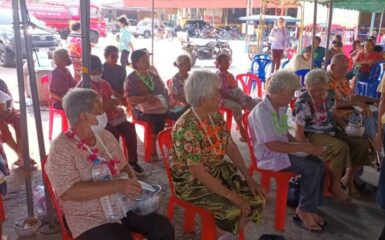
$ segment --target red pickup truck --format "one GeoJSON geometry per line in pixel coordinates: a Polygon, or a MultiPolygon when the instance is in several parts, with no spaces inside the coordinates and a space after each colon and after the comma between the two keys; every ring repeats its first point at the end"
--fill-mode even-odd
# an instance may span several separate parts
{"type": "MultiPolygon", "coordinates": [[[[47,26],[55,29],[63,36],[67,36],[69,32],[69,22],[74,20],[75,21],[80,21],[80,8],[79,1],[75,2],[65,3],[53,3],[45,2],[40,4],[36,3],[28,3],[27,7],[30,13],[40,20],[46,23],[47,26]]],[[[98,6],[91,3],[90,8],[90,39],[92,43],[97,43],[100,37],[106,37],[106,22],[101,14],[101,10],[98,6]]]]}

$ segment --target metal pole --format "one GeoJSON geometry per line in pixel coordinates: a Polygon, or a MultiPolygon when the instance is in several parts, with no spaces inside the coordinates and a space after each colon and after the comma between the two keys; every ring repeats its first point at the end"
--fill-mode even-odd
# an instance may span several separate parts
{"type": "MultiPolygon", "coordinates": [[[[32,43],[31,36],[28,32],[29,26],[27,23],[29,22],[29,16],[26,4],[26,0],[20,0],[20,8],[21,16],[23,24],[23,28],[25,43],[25,47],[27,59],[27,63],[31,88],[31,93],[33,102],[33,106],[35,121],[39,151],[41,166],[46,155],[42,124],[38,93],[33,59],[32,52],[32,43]]],[[[48,218],[50,227],[55,227],[55,220],[53,214],[53,210],[51,202],[48,193],[46,186],[45,191],[47,211],[49,219],[48,218]]],[[[29,197],[29,189],[27,189],[27,205],[31,204],[33,207],[32,190],[29,197]]],[[[30,159],[28,153],[28,157],[24,159],[27,167],[27,171],[31,170],[30,169],[30,159]],[[28,163],[26,163],[26,159],[28,159],[28,163]]],[[[28,142],[23,141],[23,148],[29,151],[28,142]]],[[[25,100],[24,97],[24,88],[22,93],[20,93],[20,98],[25,100]]],[[[20,83],[19,86],[19,91],[21,91],[20,88],[20,83]]],[[[19,104],[21,105],[21,99],[19,104]]],[[[30,175],[28,178],[31,179],[30,175]]],[[[24,111],[26,110],[24,107],[24,111]]],[[[22,106],[19,107],[22,108],[22,106]]]]}
{"type": "Polygon", "coordinates": [[[82,54],[82,76],[83,80],[82,83],[82,87],[87,88],[91,87],[90,86],[90,79],[89,75],[90,63],[90,55],[91,51],[90,44],[90,0],[81,0],[80,3],[80,10],[81,14],[80,18],[81,22],[82,54]]]}
{"type": "Polygon", "coordinates": [[[314,47],[316,31],[317,23],[317,10],[318,0],[314,0],[314,6],[313,15],[314,13],[313,19],[313,23],[312,36],[312,40],[311,57],[311,69],[313,69],[314,65],[314,47]]]}
{"type": "Polygon", "coordinates": [[[258,53],[262,53],[263,47],[263,41],[265,25],[264,17],[266,5],[266,0],[261,0],[260,11],[260,16],[258,28],[258,36],[257,43],[258,53]]]}
{"type": "MultiPolygon", "coordinates": [[[[378,36],[381,32],[382,24],[384,12],[384,10],[382,10],[381,13],[379,25],[378,34],[378,36]]],[[[381,39],[380,40],[381,42],[381,39]]]]}
{"type": "Polygon", "coordinates": [[[154,65],[154,18],[155,4],[155,0],[152,0],[152,11],[151,15],[152,21],[152,33],[151,48],[152,56],[151,60],[151,64],[154,65]]]}
{"type": "Polygon", "coordinates": [[[302,48],[303,44],[303,39],[304,23],[304,15],[305,1],[303,1],[301,7],[301,19],[299,31],[298,35],[299,39],[299,45],[297,51],[298,49],[298,54],[302,48]]]}
{"type": "MultiPolygon", "coordinates": [[[[246,16],[248,16],[252,15],[252,0],[247,0],[246,12],[246,16]]],[[[246,27],[245,32],[247,37],[249,34],[248,29],[249,21],[246,21],[246,27]]]]}
{"type": "MultiPolygon", "coordinates": [[[[32,217],[34,216],[34,212],[32,194],[32,189],[31,170],[29,152],[28,136],[28,132],[26,112],[26,105],[24,91],[25,91],[24,87],[23,70],[22,53],[21,51],[22,47],[21,43],[20,26],[20,21],[18,1],[14,0],[12,2],[13,12],[14,32],[15,36],[16,52],[16,62],[18,81],[19,96],[20,110],[20,132],[22,140],[23,146],[23,155],[25,170],[26,172],[25,177],[25,181],[27,202],[27,206],[28,216],[32,217]]],[[[30,78],[33,74],[34,77],[34,71],[29,71],[30,78]]],[[[28,42],[27,36],[26,34],[24,39],[28,42]]]]}
{"type": "Polygon", "coordinates": [[[371,17],[370,32],[370,36],[372,36],[373,35],[374,25],[376,13],[374,12],[373,11],[371,17]]]}
{"type": "Polygon", "coordinates": [[[326,59],[328,59],[328,52],[330,41],[330,36],[332,23],[333,13],[333,0],[330,0],[329,5],[328,22],[327,34],[326,43],[326,50],[325,57],[324,70],[328,69],[327,68],[327,64],[326,59]]]}

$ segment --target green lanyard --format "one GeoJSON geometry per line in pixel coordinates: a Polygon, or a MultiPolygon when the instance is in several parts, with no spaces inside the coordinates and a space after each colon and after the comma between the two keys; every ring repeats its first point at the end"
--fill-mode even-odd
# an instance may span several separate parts
{"type": "Polygon", "coordinates": [[[143,76],[143,74],[142,76],[139,72],[135,72],[137,73],[137,75],[142,82],[149,88],[151,92],[153,92],[155,88],[155,82],[150,74],[147,73],[147,74],[143,76]]]}
{"type": "Polygon", "coordinates": [[[282,116],[282,118],[278,120],[278,117],[276,112],[273,112],[272,115],[272,119],[273,125],[276,131],[281,134],[285,133],[288,129],[288,122],[287,124],[288,119],[287,115],[282,116]]]}

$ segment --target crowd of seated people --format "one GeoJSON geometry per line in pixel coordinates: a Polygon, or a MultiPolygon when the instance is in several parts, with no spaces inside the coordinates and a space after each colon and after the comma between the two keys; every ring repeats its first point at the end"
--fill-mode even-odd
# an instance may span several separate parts
{"type": "MultiPolygon", "coordinates": [[[[104,49],[105,64],[96,56],[90,55],[90,81],[92,90],[79,88],[71,90],[76,84],[67,68],[72,63],[66,50],[60,49],[54,52],[55,68],[50,75],[50,95],[55,100],[54,107],[64,109],[71,128],[59,135],[51,144],[46,170],[56,192],[61,200],[68,225],[74,237],[78,239],[105,239],[112,236],[116,239],[130,239],[130,231],[140,232],[151,240],[175,239],[173,226],[165,217],[155,214],[140,216],[131,212],[125,216],[121,216],[121,224],[108,222],[97,198],[121,192],[134,200],[142,190],[135,177],[145,174],[138,162],[136,133],[133,124],[126,119],[125,107],[135,120],[148,122],[151,126],[153,146],[156,146],[157,135],[165,128],[167,119],[172,119],[171,173],[177,197],[212,212],[215,219],[218,239],[236,239],[236,235],[251,221],[257,224],[261,220],[266,199],[266,194],[248,173],[242,156],[219,112],[220,107],[231,108],[243,142],[247,140],[246,130],[250,132],[250,137],[258,163],[258,168],[275,171],[288,171],[301,175],[299,204],[295,211],[294,224],[316,233],[326,228],[326,222],[319,212],[323,199],[323,185],[326,170],[331,172],[331,192],[336,203],[348,203],[353,198],[360,198],[360,193],[353,183],[362,166],[370,164],[369,149],[369,140],[379,145],[379,128],[374,119],[368,105],[376,100],[356,96],[345,76],[348,70],[348,60],[335,42],[328,72],[321,70],[311,70],[305,77],[306,88],[297,99],[293,113],[296,134],[290,135],[286,110],[296,91],[300,88],[299,79],[292,71],[310,67],[311,46],[307,47],[292,61],[296,68],[289,71],[278,71],[271,77],[264,100],[254,99],[241,91],[229,69],[232,59],[227,53],[219,54],[216,59],[217,74],[199,70],[191,73],[191,57],[185,54],[178,56],[174,64],[178,71],[171,80],[168,90],[154,67],[150,65],[149,52],[144,49],[135,50],[131,55],[132,72],[126,77],[126,68],[117,64],[120,49],[109,45],[104,49]],[[346,120],[335,114],[335,107],[359,106],[364,110],[365,137],[352,137],[345,133],[346,120]],[[95,163],[89,160],[90,156],[107,164],[113,176],[125,171],[129,176],[128,180],[116,179],[101,183],[93,182],[90,174],[95,163]],[[243,111],[249,111],[249,129],[245,129],[241,121],[243,111]],[[121,135],[128,153],[128,159],[124,156],[118,142],[121,135]],[[173,105],[183,106],[177,111],[170,111],[173,105]]],[[[325,52],[316,38],[315,51],[322,62],[325,52]]],[[[156,148],[153,148],[153,159],[157,159],[156,148]]],[[[366,52],[357,52],[357,58],[366,52]]]]}

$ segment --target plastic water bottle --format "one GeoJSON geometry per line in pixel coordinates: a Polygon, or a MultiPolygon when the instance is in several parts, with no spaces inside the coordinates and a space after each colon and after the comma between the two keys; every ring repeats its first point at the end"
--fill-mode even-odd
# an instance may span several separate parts
{"type": "MultiPolygon", "coordinates": [[[[108,181],[112,180],[112,176],[111,172],[107,166],[107,165],[97,162],[92,168],[91,172],[92,178],[94,182],[103,181],[108,181]]],[[[110,196],[104,196],[100,198],[99,199],[100,203],[102,207],[104,214],[106,218],[109,223],[113,223],[119,221],[120,219],[114,212],[110,198],[110,196]]]]}

